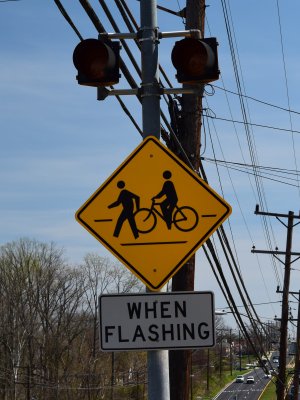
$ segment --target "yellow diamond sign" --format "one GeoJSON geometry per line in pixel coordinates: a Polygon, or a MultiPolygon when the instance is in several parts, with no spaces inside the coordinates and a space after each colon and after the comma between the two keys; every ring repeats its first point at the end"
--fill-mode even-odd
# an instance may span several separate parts
{"type": "Polygon", "coordinates": [[[76,219],[81,224],[152,290],[159,290],[224,221],[231,214],[231,207],[208,185],[176,156],[154,137],[150,136],[141,143],[120,166],[85,203],[76,213],[76,219]]]}

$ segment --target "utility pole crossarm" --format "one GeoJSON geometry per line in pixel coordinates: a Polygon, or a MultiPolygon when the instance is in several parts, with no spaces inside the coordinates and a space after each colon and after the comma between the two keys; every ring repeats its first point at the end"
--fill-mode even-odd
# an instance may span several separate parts
{"type": "MultiPolygon", "coordinates": [[[[192,29],[188,30],[180,31],[158,32],[158,37],[159,39],[164,38],[174,38],[178,37],[197,38],[201,39],[202,37],[201,31],[197,29],[192,29]]],[[[103,32],[99,34],[100,39],[101,38],[116,39],[138,39],[143,42],[143,38],[139,38],[139,33],[135,33],[127,32],[123,33],[119,32],[113,33],[103,32]]]]}
{"type": "MultiPolygon", "coordinates": [[[[300,292],[289,291],[289,294],[296,295],[300,294],[298,293],[300,292]]],[[[276,293],[283,293],[283,291],[280,291],[278,286],[278,290],[277,288],[276,293]]],[[[300,302],[300,297],[299,300],[300,302]]]]}
{"type": "MultiPolygon", "coordinates": [[[[261,211],[259,211],[259,206],[257,203],[254,213],[255,215],[259,215],[272,216],[277,217],[288,218],[289,216],[289,214],[273,213],[261,211]]],[[[296,219],[300,219],[300,212],[299,215],[293,215],[293,218],[296,219]]]]}
{"type": "MultiPolygon", "coordinates": [[[[257,253],[279,255],[286,255],[287,253],[286,251],[270,250],[271,251],[263,250],[259,250],[253,249],[252,248],[251,253],[257,253]]],[[[300,252],[289,252],[289,255],[292,256],[300,256],[300,252]]]]}

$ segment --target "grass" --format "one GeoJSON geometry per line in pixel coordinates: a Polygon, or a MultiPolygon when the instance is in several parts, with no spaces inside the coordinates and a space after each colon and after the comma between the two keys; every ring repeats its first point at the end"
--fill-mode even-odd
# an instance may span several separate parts
{"type": "Polygon", "coordinates": [[[259,399],[260,400],[276,400],[276,386],[274,382],[270,381],[268,385],[266,387],[264,391],[259,399]]]}

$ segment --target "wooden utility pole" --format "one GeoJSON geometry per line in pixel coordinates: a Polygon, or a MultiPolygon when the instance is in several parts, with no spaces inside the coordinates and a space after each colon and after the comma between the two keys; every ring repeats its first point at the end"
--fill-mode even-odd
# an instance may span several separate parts
{"type": "MultiPolygon", "coordinates": [[[[182,120],[178,132],[178,138],[185,152],[193,166],[194,170],[198,171],[200,164],[200,137],[201,125],[202,103],[202,95],[187,95],[183,94],[181,104],[182,120]]],[[[190,384],[192,372],[192,354],[191,350],[178,350],[169,352],[170,368],[170,396],[171,400],[189,400],[190,384]]],[[[186,0],[186,29],[199,29],[204,38],[205,0],[186,0]]],[[[194,291],[195,254],[189,260],[178,272],[172,279],[172,291],[194,291]]],[[[184,87],[189,87],[189,85],[184,85],[184,87]]]]}
{"type": "Polygon", "coordinates": [[[286,378],[286,367],[287,345],[288,330],[289,310],[288,296],[289,294],[290,272],[291,260],[292,234],[293,227],[294,213],[290,211],[288,217],[287,238],[285,260],[285,265],[284,282],[282,300],[282,306],[280,339],[279,358],[279,372],[277,382],[277,400],[285,400],[286,378]]]}
{"type": "Polygon", "coordinates": [[[276,250],[272,251],[257,250],[253,249],[252,252],[257,253],[271,254],[284,264],[285,268],[282,302],[280,333],[279,364],[279,371],[276,384],[277,386],[277,400],[285,400],[286,382],[286,367],[287,345],[289,313],[288,297],[289,293],[290,275],[291,265],[293,261],[291,261],[291,256],[300,256],[300,253],[292,252],[292,236],[294,224],[294,219],[300,219],[300,215],[296,217],[293,212],[289,211],[288,215],[286,214],[271,213],[259,211],[259,205],[256,206],[255,215],[275,216],[287,229],[287,235],[286,248],[285,252],[276,250]],[[283,263],[276,255],[285,255],[285,260],[283,263]],[[283,223],[281,218],[288,218],[288,224],[283,223]]]}
{"type": "Polygon", "coordinates": [[[300,359],[300,292],[299,290],[298,297],[298,306],[297,327],[296,347],[295,364],[295,369],[293,382],[294,386],[294,393],[293,400],[298,400],[299,390],[299,379],[300,359]]]}

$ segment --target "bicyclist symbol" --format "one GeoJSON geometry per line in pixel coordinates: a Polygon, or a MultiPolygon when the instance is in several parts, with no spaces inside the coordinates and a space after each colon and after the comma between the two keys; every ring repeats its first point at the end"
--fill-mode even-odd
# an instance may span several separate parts
{"type": "Polygon", "coordinates": [[[97,190],[76,213],[76,219],[80,223],[152,290],[160,289],[230,214],[231,208],[220,196],[180,160],[154,137],[147,137],[120,166],[97,190]]]}
{"type": "Polygon", "coordinates": [[[178,196],[174,184],[171,179],[172,175],[171,171],[165,170],[162,175],[165,181],[163,184],[161,191],[151,198],[152,203],[150,208],[140,208],[135,212],[134,217],[137,227],[138,232],[145,234],[153,231],[156,227],[159,219],[161,219],[166,225],[169,231],[173,226],[180,231],[187,232],[192,230],[197,226],[199,219],[197,212],[192,207],[186,206],[178,206],[178,196]]]}

